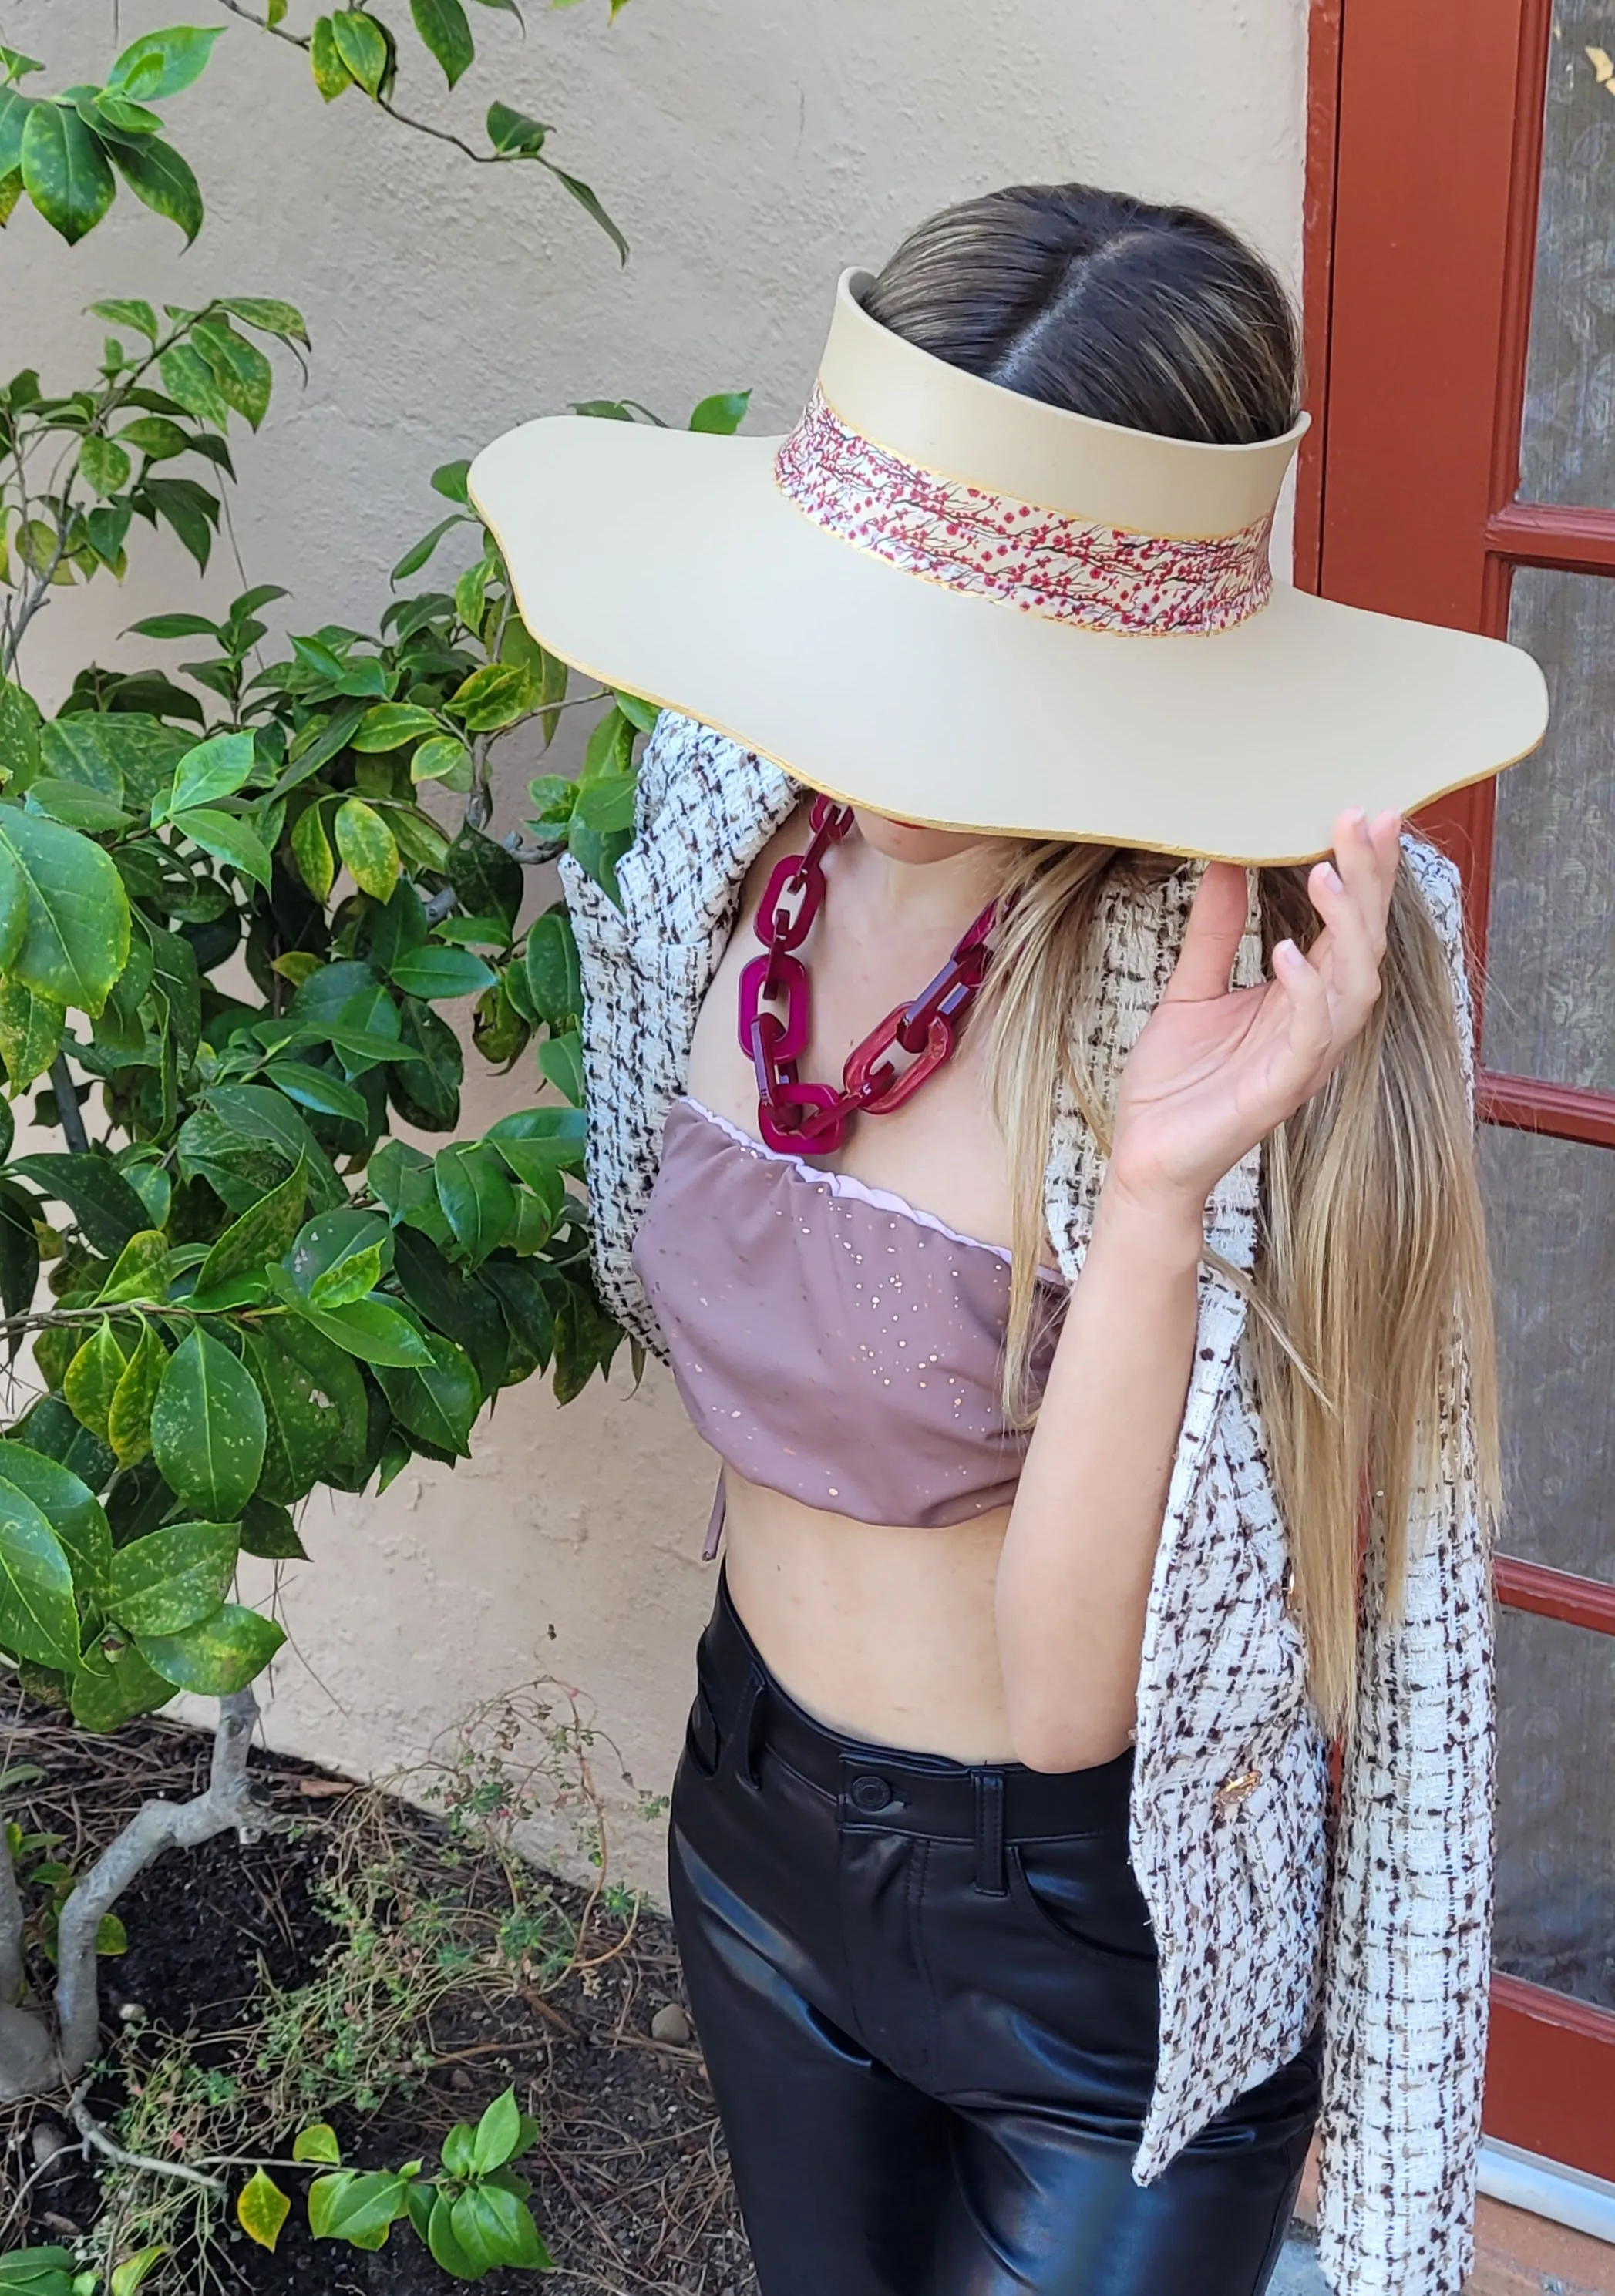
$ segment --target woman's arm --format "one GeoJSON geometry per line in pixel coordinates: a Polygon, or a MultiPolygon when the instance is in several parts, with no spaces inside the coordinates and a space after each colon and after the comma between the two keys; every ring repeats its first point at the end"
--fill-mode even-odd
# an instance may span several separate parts
{"type": "Polygon", "coordinates": [[[1325,927],[1305,956],[1288,940],[1274,951],[1274,979],[1254,990],[1227,987],[1247,914],[1243,871],[1210,864],[1197,894],[1177,967],[1123,1072],[1114,1144],[1083,1270],[1075,1286],[1005,1537],[996,1582],[997,1631],[1011,1735],[1019,1757],[1034,1767],[1057,1771],[1095,1764],[1120,1753],[1131,1733],[1148,1595],[1193,1355],[1204,1205],[1217,1181],[1321,1086],[1365,1025],[1380,992],[1378,968],[1399,855],[1399,818],[1353,814],[1336,824],[1336,865],[1316,865],[1308,889],[1325,927]]]}

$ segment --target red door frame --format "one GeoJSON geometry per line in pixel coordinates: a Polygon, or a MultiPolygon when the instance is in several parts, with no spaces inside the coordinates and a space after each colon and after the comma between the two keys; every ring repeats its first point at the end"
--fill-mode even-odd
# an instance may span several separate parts
{"type": "MultiPolygon", "coordinates": [[[[1518,504],[1520,434],[1530,312],[1551,0],[1312,0],[1305,266],[1308,402],[1315,422],[1302,456],[1297,512],[1297,581],[1345,602],[1502,636],[1513,565],[1615,570],[1615,512],[1518,504]]],[[[1607,2177],[1615,2177],[1615,2015],[1501,1973],[1495,1977],[1485,2126],[1496,2136],[1607,2177]]],[[[1484,1119],[1615,1148],[1615,1097],[1485,1073],[1479,1090],[1484,1119]]],[[[1463,867],[1468,933],[1483,962],[1490,890],[1494,784],[1445,799],[1422,820],[1463,867]]],[[[1615,1634],[1615,1587],[1499,1556],[1495,1584],[1503,1603],[1595,1631],[1615,1634]]]]}

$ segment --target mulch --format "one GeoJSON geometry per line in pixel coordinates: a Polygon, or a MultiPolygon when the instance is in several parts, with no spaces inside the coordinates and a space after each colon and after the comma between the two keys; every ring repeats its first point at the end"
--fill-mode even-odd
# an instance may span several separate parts
{"type": "MultiPolygon", "coordinates": [[[[609,1956],[550,1986],[474,1983],[440,2003],[431,2020],[429,2063],[413,2094],[389,2094],[373,2112],[331,2112],[348,2163],[379,2168],[423,2155],[430,2169],[448,2126],[470,2119],[510,2083],[541,2127],[537,2147],[520,2166],[534,2183],[533,2209],[558,2266],[546,2276],[496,2270],[478,2284],[490,2296],[544,2290],[568,2296],[754,2296],[755,2286],[699,2048],[654,2039],[652,2019],[682,1997],[676,1956],[668,1923],[643,1909],[630,1924],[595,1914],[609,1956]]],[[[102,1965],[108,2049],[122,2048],[126,2074],[103,2076],[91,2100],[100,2120],[111,2124],[147,2034],[190,2036],[199,2062],[229,2071],[231,2042],[264,1981],[293,1988],[310,1977],[332,1941],[316,1886],[347,1808],[365,1797],[326,1792],[312,1767],[256,1751],[252,1768],[300,1831],[242,1848],[230,1836],[160,1861],[120,1902],[129,1949],[102,1965]]],[[[108,1741],[84,1737],[56,1719],[30,1712],[4,1735],[4,1759],[39,1763],[46,1779],[8,1796],[6,1811],[27,1825],[81,1836],[62,1852],[92,1849],[143,1793],[188,1794],[206,1783],[207,1741],[162,1722],[136,1725],[108,1741]]],[[[234,2232],[209,2251],[215,2285],[256,2296],[443,2296],[455,2286],[404,2226],[373,2255],[308,2237],[299,2201],[272,2255],[234,2232]]],[[[12,2222],[0,2246],[67,2242],[91,2230],[102,2199],[101,2179],[74,2144],[27,2193],[24,2228],[12,2222]]],[[[61,2116],[45,2103],[0,2114],[0,2223],[37,2160],[39,2126],[61,2116]]],[[[399,1801],[385,1813],[394,1833],[432,1853],[444,1839],[436,1820],[399,1801]]],[[[553,1882],[555,1898],[577,1910],[582,1895],[553,1882]]]]}

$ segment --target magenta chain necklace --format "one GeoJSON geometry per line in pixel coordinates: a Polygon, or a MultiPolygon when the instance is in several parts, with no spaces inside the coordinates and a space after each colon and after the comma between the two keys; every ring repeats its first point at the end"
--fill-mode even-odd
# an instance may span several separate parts
{"type": "Polygon", "coordinates": [[[783,857],[770,876],[754,928],[767,954],[750,961],[742,972],[739,994],[739,1041],[754,1064],[758,1091],[758,1128],[766,1145],[778,1152],[828,1154],[840,1150],[853,1115],[888,1113],[903,1105],[950,1056],[987,973],[996,903],[989,903],[956,943],[946,965],[914,999],[894,1008],[853,1050],[844,1065],[842,1090],[798,1078],[797,1064],[810,1037],[811,989],[807,966],[797,955],[825,898],[823,857],[852,828],[853,811],[820,796],[810,808],[811,840],[804,852],[783,857]],[[902,1073],[885,1057],[895,1046],[916,1057],[902,1073]],[[800,894],[793,912],[787,898],[800,894]]]}

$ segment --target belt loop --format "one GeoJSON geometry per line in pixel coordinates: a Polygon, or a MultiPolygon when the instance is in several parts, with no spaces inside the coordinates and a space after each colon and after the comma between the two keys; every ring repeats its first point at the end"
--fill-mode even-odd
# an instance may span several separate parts
{"type": "Polygon", "coordinates": [[[999,1897],[1008,1895],[1004,1848],[1004,1779],[1000,1769],[973,1771],[976,1866],[974,1887],[978,1893],[999,1897]]]}
{"type": "Polygon", "coordinates": [[[761,1670],[754,1663],[750,1668],[735,1723],[738,1771],[742,1783],[754,1793],[760,1789],[759,1765],[766,1714],[767,1681],[761,1670]]]}

